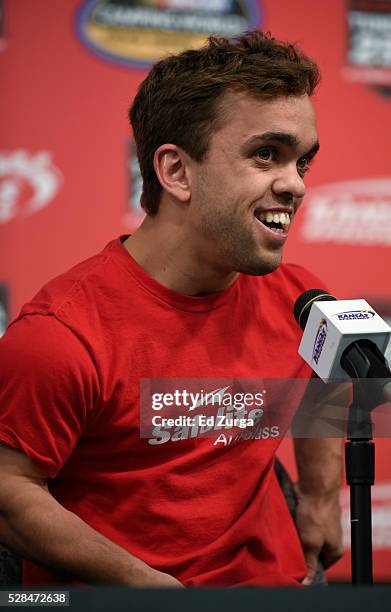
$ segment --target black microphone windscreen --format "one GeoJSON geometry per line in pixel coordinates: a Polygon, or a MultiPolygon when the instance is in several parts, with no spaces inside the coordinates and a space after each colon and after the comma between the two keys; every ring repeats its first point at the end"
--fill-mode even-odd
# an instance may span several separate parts
{"type": "Polygon", "coordinates": [[[337,299],[328,293],[323,289],[312,289],[304,292],[297,299],[294,306],[294,316],[297,322],[300,326],[303,331],[304,331],[309,315],[312,304],[316,301],[334,301],[337,299]]]}

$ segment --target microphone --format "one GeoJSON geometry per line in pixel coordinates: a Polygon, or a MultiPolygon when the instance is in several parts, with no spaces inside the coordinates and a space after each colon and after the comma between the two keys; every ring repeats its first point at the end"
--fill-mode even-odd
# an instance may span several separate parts
{"type": "Polygon", "coordinates": [[[323,289],[312,289],[299,296],[294,306],[294,317],[304,332],[299,349],[299,353],[321,379],[325,382],[332,380],[370,379],[384,379],[381,384],[381,395],[387,401],[391,401],[391,373],[384,355],[391,335],[391,328],[371,307],[365,300],[338,300],[323,289]]]}

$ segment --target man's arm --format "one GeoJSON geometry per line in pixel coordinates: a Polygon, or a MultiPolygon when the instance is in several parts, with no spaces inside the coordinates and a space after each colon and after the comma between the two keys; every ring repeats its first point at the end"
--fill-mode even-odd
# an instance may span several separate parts
{"type": "Polygon", "coordinates": [[[296,523],[307,564],[307,575],[303,583],[307,585],[311,584],[317,571],[318,559],[322,561],[323,567],[328,568],[343,555],[342,539],[341,516],[339,501],[339,494],[342,478],[342,466],[343,440],[322,438],[313,439],[309,438],[295,439],[295,450],[299,479],[295,486],[295,490],[298,500],[296,511],[296,523]]]}
{"type": "Polygon", "coordinates": [[[38,470],[27,456],[4,445],[0,445],[0,541],[6,546],[22,557],[60,574],[64,574],[77,581],[98,584],[116,584],[137,587],[182,587],[181,583],[173,577],[152,568],[96,531],[74,514],[59,504],[48,491],[45,476],[38,470]]]}
{"type": "Polygon", "coordinates": [[[295,486],[298,502],[296,513],[296,524],[302,544],[308,570],[303,584],[310,585],[315,576],[319,558],[325,568],[329,567],[343,555],[341,516],[339,501],[339,495],[343,474],[343,458],[344,440],[342,423],[346,423],[347,409],[349,402],[349,384],[326,385],[312,380],[295,420],[293,430],[297,436],[294,441],[298,476],[298,481],[295,486]],[[326,437],[331,422],[330,434],[336,437],[326,437]],[[315,437],[310,437],[312,431],[315,437]]]}

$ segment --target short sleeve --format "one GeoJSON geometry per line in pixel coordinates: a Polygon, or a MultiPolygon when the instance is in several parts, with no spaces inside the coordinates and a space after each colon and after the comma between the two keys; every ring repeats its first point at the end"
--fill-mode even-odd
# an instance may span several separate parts
{"type": "Polygon", "coordinates": [[[291,278],[294,278],[297,285],[297,289],[303,292],[312,289],[322,289],[329,293],[331,292],[328,286],[314,274],[310,271],[302,266],[297,264],[290,263],[286,265],[286,269],[291,276],[291,278]]]}
{"type": "Polygon", "coordinates": [[[50,315],[27,315],[12,323],[0,341],[0,441],[25,453],[44,474],[53,478],[69,458],[99,397],[99,380],[94,363],[87,349],[79,338],[65,325],[50,315]]]}

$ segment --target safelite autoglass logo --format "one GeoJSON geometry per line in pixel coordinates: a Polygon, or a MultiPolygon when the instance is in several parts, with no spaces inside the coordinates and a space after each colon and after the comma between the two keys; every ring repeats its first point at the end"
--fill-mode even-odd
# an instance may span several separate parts
{"type": "Polygon", "coordinates": [[[36,213],[53,202],[63,183],[63,178],[62,174],[53,161],[51,152],[44,150],[37,151],[33,153],[24,149],[19,149],[12,151],[0,151],[0,225],[7,223],[17,218],[24,218],[36,213]]]}

